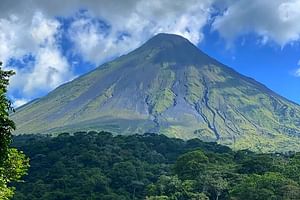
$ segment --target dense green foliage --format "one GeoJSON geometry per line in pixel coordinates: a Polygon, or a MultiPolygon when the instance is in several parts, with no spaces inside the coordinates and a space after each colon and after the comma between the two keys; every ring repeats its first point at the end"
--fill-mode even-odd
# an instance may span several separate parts
{"type": "Polygon", "coordinates": [[[2,62],[0,62],[0,199],[4,200],[8,199],[12,197],[14,193],[14,188],[9,186],[10,183],[14,181],[19,181],[21,177],[25,174],[28,166],[28,161],[22,153],[17,151],[16,149],[10,148],[12,134],[11,133],[15,128],[14,122],[9,119],[9,113],[12,108],[10,102],[6,97],[7,87],[9,83],[9,77],[15,73],[12,71],[5,71],[1,69],[2,62]]]}
{"type": "Polygon", "coordinates": [[[5,71],[1,69],[1,67],[2,63],[0,61],[0,161],[2,162],[7,158],[8,154],[8,149],[11,142],[11,131],[15,129],[15,126],[13,121],[9,119],[9,112],[11,109],[11,105],[9,101],[6,96],[7,88],[7,87],[9,83],[9,77],[13,75],[15,73],[12,71],[5,71]]]}
{"type": "Polygon", "coordinates": [[[243,200],[248,199],[277,200],[300,199],[300,154],[283,155],[279,154],[256,154],[249,151],[233,151],[227,147],[222,146],[215,143],[206,143],[196,139],[186,141],[168,138],[162,135],[151,134],[113,137],[110,133],[82,132],[71,135],[65,133],[57,137],[37,136],[16,136],[13,144],[24,151],[31,159],[31,167],[24,183],[16,184],[17,188],[14,200],[65,200],[69,199],[80,200],[146,199],[151,200],[185,200],[230,199],[243,200]]]}

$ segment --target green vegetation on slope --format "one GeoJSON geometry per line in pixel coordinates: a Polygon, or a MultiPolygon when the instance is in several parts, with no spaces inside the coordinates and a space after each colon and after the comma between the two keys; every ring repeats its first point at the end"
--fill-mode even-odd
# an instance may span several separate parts
{"type": "Polygon", "coordinates": [[[154,80],[150,88],[149,94],[147,99],[147,103],[149,104],[150,109],[150,113],[154,115],[160,114],[170,107],[174,104],[175,95],[172,90],[172,87],[174,83],[175,79],[175,73],[171,70],[167,68],[169,68],[169,64],[168,63],[164,63],[161,71],[154,80]]]}
{"type": "Polygon", "coordinates": [[[129,199],[166,200],[225,200],[229,199],[240,200],[285,200],[300,199],[300,153],[286,155],[276,154],[256,154],[249,151],[232,151],[227,147],[212,143],[206,143],[196,139],[185,141],[178,139],[172,139],[162,135],[152,134],[113,137],[110,133],[82,132],[70,136],[67,132],[56,137],[38,136],[18,136],[14,138],[14,145],[23,150],[31,159],[31,167],[24,183],[15,185],[17,189],[14,200],[60,200],[64,199],[85,200],[124,200],[129,199]]]}
{"type": "Polygon", "coordinates": [[[201,81],[201,79],[202,79],[200,74],[196,67],[191,66],[188,70],[186,75],[187,81],[186,88],[187,86],[187,93],[186,97],[187,101],[191,104],[193,104],[199,101],[203,98],[205,89],[201,81]]]}

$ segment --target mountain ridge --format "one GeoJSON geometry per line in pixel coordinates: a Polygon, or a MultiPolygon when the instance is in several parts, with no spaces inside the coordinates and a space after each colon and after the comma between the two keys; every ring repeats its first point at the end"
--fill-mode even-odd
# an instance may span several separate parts
{"type": "Polygon", "coordinates": [[[135,50],[112,61],[104,64],[94,70],[59,87],[46,96],[20,108],[11,116],[17,123],[16,134],[27,133],[58,133],[64,131],[95,130],[103,130],[121,134],[150,132],[161,133],[171,137],[176,137],[187,139],[195,137],[208,141],[216,141],[236,149],[247,148],[258,151],[273,151],[277,149],[281,151],[288,151],[295,148],[300,150],[300,120],[300,106],[293,102],[279,95],[260,83],[251,78],[241,75],[233,69],[208,56],[183,37],[171,34],[158,34],[135,50]]]}

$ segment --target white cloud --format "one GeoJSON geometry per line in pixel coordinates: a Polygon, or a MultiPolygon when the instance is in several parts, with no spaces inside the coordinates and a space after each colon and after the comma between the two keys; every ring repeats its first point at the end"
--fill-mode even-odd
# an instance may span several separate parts
{"type": "Polygon", "coordinates": [[[60,24],[58,21],[45,18],[42,13],[38,12],[34,15],[34,16],[32,20],[32,26],[30,32],[31,35],[35,42],[39,44],[48,44],[53,45],[55,42],[55,36],[57,33],[60,26],[60,24]]]}
{"type": "Polygon", "coordinates": [[[84,18],[80,19],[77,19],[72,23],[68,33],[70,38],[74,44],[75,48],[74,52],[79,54],[88,61],[91,61],[99,63],[100,62],[108,56],[107,51],[108,51],[106,46],[110,45],[109,44],[109,41],[105,40],[105,33],[101,31],[100,25],[98,23],[100,22],[94,22],[93,23],[92,18],[84,18]]]}
{"type": "Polygon", "coordinates": [[[213,1],[209,0],[199,1],[191,1],[184,3],[182,1],[158,0],[149,1],[143,0],[135,0],[137,1],[121,2],[111,1],[120,6],[114,6],[109,3],[104,6],[100,3],[95,5],[90,0],[85,4],[89,9],[88,17],[80,18],[80,17],[73,22],[69,33],[71,38],[75,45],[77,52],[79,52],[88,60],[98,64],[110,57],[123,54],[135,48],[155,34],[162,32],[173,33],[184,36],[196,44],[200,42],[203,38],[201,30],[206,24],[210,17],[211,8],[210,7],[213,1]],[[103,32],[97,23],[92,20],[96,18],[104,20],[110,27],[109,32],[103,32]],[[130,35],[120,40],[118,39],[121,33],[127,33],[130,35]]]}
{"type": "Polygon", "coordinates": [[[7,19],[1,18],[0,19],[0,44],[1,42],[0,49],[0,58],[3,62],[5,66],[5,64],[10,58],[15,57],[19,57],[26,53],[27,52],[32,50],[32,45],[25,44],[27,43],[25,42],[30,42],[30,39],[26,33],[26,29],[28,29],[28,24],[22,23],[20,19],[16,16],[14,15],[10,15],[7,19]],[[24,33],[22,34],[19,33],[24,33]]]}
{"type": "Polygon", "coordinates": [[[300,59],[297,63],[298,69],[295,70],[293,74],[294,76],[299,77],[300,77],[300,59]]]}
{"type": "MultiPolygon", "coordinates": [[[[69,65],[66,59],[62,56],[57,48],[53,47],[47,47],[39,50],[36,56],[36,62],[33,68],[33,70],[28,73],[28,77],[26,78],[26,82],[23,90],[25,95],[36,95],[42,92],[51,90],[58,86],[62,83],[66,81],[71,79],[72,75],[69,65]]],[[[20,76],[16,78],[21,78],[20,76]]]]}
{"type": "Polygon", "coordinates": [[[20,98],[22,99],[14,99],[13,106],[15,108],[17,108],[25,104],[30,100],[26,99],[20,98]]]}
{"type": "Polygon", "coordinates": [[[295,72],[294,74],[296,77],[300,77],[300,68],[298,68],[295,72]]]}
{"type": "Polygon", "coordinates": [[[218,31],[222,37],[224,37],[227,41],[232,42],[237,37],[243,34],[250,33],[254,33],[260,36],[262,44],[272,41],[282,46],[299,41],[300,37],[300,0],[276,0],[272,1],[264,0],[254,0],[250,1],[246,0],[241,0],[239,1],[234,1],[221,16],[217,16],[213,24],[213,29],[218,31]]]}
{"type": "Polygon", "coordinates": [[[66,58],[62,54],[56,40],[57,35],[60,34],[60,23],[56,20],[47,18],[40,12],[36,12],[33,16],[31,22],[24,22],[18,18],[8,20],[4,21],[10,31],[2,33],[3,37],[0,37],[0,41],[3,45],[0,54],[3,60],[7,62],[9,58],[14,58],[22,61],[23,57],[29,54],[34,58],[33,61],[25,63],[27,67],[20,68],[17,66],[11,66],[7,64],[5,68],[16,70],[16,75],[12,77],[9,89],[10,94],[18,93],[21,98],[19,99],[13,96],[11,97],[15,102],[14,104],[21,105],[25,100],[29,100],[53,89],[59,85],[71,79],[73,77],[71,68],[66,58]],[[10,51],[5,51],[6,48],[10,51]]]}

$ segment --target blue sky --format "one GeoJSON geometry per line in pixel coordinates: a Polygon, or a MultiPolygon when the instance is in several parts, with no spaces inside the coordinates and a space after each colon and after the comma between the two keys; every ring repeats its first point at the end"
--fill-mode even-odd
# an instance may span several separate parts
{"type": "Polygon", "coordinates": [[[155,0],[151,1],[143,0],[88,0],[57,1],[33,0],[29,1],[17,0],[2,0],[0,8],[0,58],[4,63],[4,69],[14,69],[18,74],[12,78],[9,90],[9,95],[15,106],[19,106],[33,99],[43,96],[61,84],[71,80],[114,58],[133,50],[156,34],[162,32],[179,34],[187,38],[206,53],[239,72],[255,79],[281,95],[300,104],[300,47],[300,0],[189,0],[185,1],[177,0],[155,0]]]}

